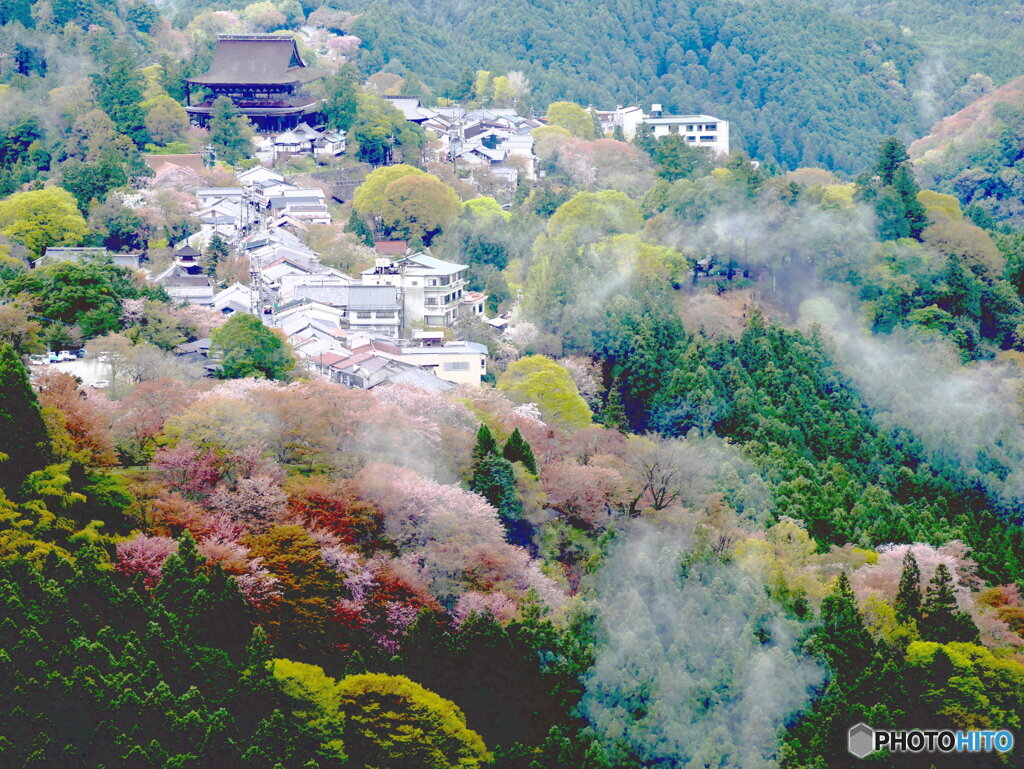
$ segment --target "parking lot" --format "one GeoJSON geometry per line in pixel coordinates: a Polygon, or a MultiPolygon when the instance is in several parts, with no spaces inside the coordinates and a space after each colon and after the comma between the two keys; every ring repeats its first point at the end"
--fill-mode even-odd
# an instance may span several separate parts
{"type": "Polygon", "coordinates": [[[101,390],[104,386],[104,382],[110,383],[110,366],[94,358],[87,358],[69,361],[32,365],[31,369],[40,370],[55,369],[70,374],[79,378],[84,386],[92,387],[98,384],[101,390]]]}

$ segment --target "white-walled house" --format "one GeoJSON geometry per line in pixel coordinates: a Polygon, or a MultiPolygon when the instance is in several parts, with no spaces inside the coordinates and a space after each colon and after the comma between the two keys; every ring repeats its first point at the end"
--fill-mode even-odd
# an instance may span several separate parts
{"type": "Polygon", "coordinates": [[[432,373],[444,380],[459,384],[479,386],[487,370],[488,351],[486,345],[465,341],[452,341],[439,346],[403,347],[400,360],[411,363],[432,373]]]}
{"type": "Polygon", "coordinates": [[[657,138],[672,135],[679,135],[690,145],[707,149],[716,155],[728,155],[730,150],[729,139],[729,122],[709,115],[662,116],[660,112],[652,109],[653,115],[644,118],[643,125],[657,138]]]}
{"type": "Polygon", "coordinates": [[[638,126],[644,121],[643,110],[638,106],[621,106],[612,111],[592,110],[601,122],[602,130],[608,133],[613,133],[616,127],[621,129],[624,137],[627,141],[631,141],[635,138],[638,126]]]}
{"type": "Polygon", "coordinates": [[[318,158],[325,158],[336,157],[344,154],[346,147],[346,132],[342,130],[324,132],[319,139],[315,140],[313,146],[313,153],[318,158]]]}
{"type": "Polygon", "coordinates": [[[378,258],[375,266],[362,272],[363,284],[380,286],[385,285],[396,286],[403,298],[404,324],[407,328],[420,321],[428,326],[449,327],[459,318],[459,307],[465,290],[467,266],[444,261],[424,253],[417,253],[392,261],[385,257],[378,258]]]}

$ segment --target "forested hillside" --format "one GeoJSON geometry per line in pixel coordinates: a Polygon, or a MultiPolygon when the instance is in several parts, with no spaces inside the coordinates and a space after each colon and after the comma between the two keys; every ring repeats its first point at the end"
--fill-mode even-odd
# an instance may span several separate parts
{"type": "Polygon", "coordinates": [[[993,223],[1009,221],[1018,224],[1024,220],[1024,204],[1021,199],[1024,183],[1019,165],[1024,155],[1024,78],[1017,77],[1000,87],[976,99],[960,111],[937,122],[926,136],[913,143],[910,148],[918,173],[930,187],[956,195],[977,221],[993,223]]]}
{"type": "Polygon", "coordinates": [[[813,164],[848,172],[859,171],[857,158],[894,132],[910,140],[933,121],[973,99],[986,84],[999,84],[1019,73],[1019,50],[1024,38],[1019,5],[1006,2],[959,4],[899,2],[880,5],[835,2],[737,3],[718,0],[710,3],[639,2],[611,3],[374,3],[352,6],[362,13],[350,30],[363,40],[362,65],[418,74],[439,96],[468,92],[473,80],[466,70],[524,71],[531,81],[537,105],[563,97],[604,108],[631,103],[661,103],[667,111],[730,116],[739,145],[756,157],[778,161],[785,169],[813,164]]]}
{"type": "MultiPolygon", "coordinates": [[[[1024,117],[1016,8],[1005,4],[730,2],[422,2],[16,0],[0,7],[0,677],[0,766],[82,769],[810,769],[1021,769],[1024,764],[1024,219],[1021,206],[1024,117]],[[282,215],[250,238],[203,225],[204,201],[239,187],[259,165],[251,125],[225,96],[208,128],[188,123],[184,79],[206,69],[218,33],[295,35],[296,51],[329,75],[311,84],[328,127],[348,134],[343,156],[261,155],[266,189],[295,193],[322,173],[346,177],[324,225],[282,215]],[[414,340],[352,324],[372,314],[345,303],[362,276],[417,269],[379,261],[409,248],[446,281],[435,287],[463,312],[435,327],[417,319],[405,330],[430,342],[415,354],[440,355],[446,340],[475,357],[400,368],[414,340]],[[486,152],[472,164],[451,151],[453,135],[416,125],[382,97],[389,88],[418,94],[427,106],[513,106],[524,114],[486,131],[529,150],[496,173],[486,152]],[[706,111],[734,123],[734,152],[713,155],[673,135],[624,141],[571,99],[600,106],[660,101],[667,110],[706,111]],[[1011,730],[1014,750],[942,755],[881,750],[860,763],[849,755],[846,730],[858,722],[896,729],[1011,730]],[[155,278],[177,269],[231,301],[189,304],[155,278]],[[258,255],[274,236],[307,265],[264,282],[258,255]],[[325,362],[343,344],[363,380],[325,362]],[[372,365],[397,366],[402,378],[369,382],[372,365]],[[285,324],[295,306],[313,307],[317,322],[285,324]],[[301,299],[283,295],[285,277],[316,291],[301,299]],[[183,164],[156,177],[167,156],[183,164]]],[[[236,221],[222,199],[212,220],[236,221]]]]}
{"type": "MultiPolygon", "coordinates": [[[[922,126],[913,94],[923,86],[918,69],[926,54],[892,26],[870,23],[801,3],[716,3],[637,2],[613,3],[572,2],[435,4],[379,3],[369,5],[350,30],[363,40],[362,65],[373,70],[385,64],[391,71],[416,73],[441,96],[458,92],[465,70],[523,71],[532,83],[534,104],[543,105],[562,97],[608,109],[620,104],[661,104],[666,111],[729,116],[738,143],[754,156],[778,162],[787,168],[817,163],[848,172],[858,170],[857,158],[885,136],[897,132],[914,135],[922,126]]],[[[943,83],[939,98],[946,99],[954,84],[943,83]]]]}

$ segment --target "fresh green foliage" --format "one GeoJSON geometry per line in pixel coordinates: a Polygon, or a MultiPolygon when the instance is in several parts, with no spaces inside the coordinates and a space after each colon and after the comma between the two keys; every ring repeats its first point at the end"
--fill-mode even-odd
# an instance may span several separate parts
{"type": "Polygon", "coordinates": [[[455,191],[435,176],[428,174],[411,174],[399,178],[389,183],[383,193],[380,214],[383,227],[389,235],[415,243],[427,246],[445,229],[451,224],[460,211],[461,205],[455,191]]]}
{"type": "Polygon", "coordinates": [[[592,424],[592,414],[566,369],[546,356],[535,355],[523,358],[513,363],[499,378],[498,387],[516,401],[536,404],[544,418],[568,429],[582,429],[592,424]]]}
{"type": "Polygon", "coordinates": [[[4,236],[23,244],[36,256],[41,256],[48,246],[78,245],[88,232],[88,226],[79,211],[71,194],[60,187],[16,193],[0,201],[0,231],[4,236]]]}
{"type": "Polygon", "coordinates": [[[381,674],[352,675],[338,681],[325,676],[321,668],[284,659],[273,660],[273,674],[288,695],[303,703],[304,709],[298,713],[322,739],[321,750],[325,755],[350,761],[353,766],[377,767],[400,766],[412,769],[445,769],[452,766],[474,769],[488,763],[491,757],[479,735],[467,728],[465,716],[454,704],[404,677],[381,674]]]}
{"type": "Polygon", "coordinates": [[[264,377],[268,379],[287,379],[295,365],[295,359],[290,347],[282,336],[264,325],[260,319],[250,315],[240,313],[234,315],[222,326],[214,330],[211,336],[211,348],[220,358],[221,367],[219,373],[222,378],[264,377]]]}

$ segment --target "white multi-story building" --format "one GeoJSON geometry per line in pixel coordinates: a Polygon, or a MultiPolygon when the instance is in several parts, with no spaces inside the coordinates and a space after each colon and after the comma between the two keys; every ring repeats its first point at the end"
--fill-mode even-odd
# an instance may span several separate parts
{"type": "Polygon", "coordinates": [[[638,126],[644,121],[643,110],[638,106],[619,106],[613,111],[591,110],[599,119],[603,131],[607,134],[612,134],[617,126],[621,130],[626,141],[631,141],[635,138],[638,126]]]}
{"type": "Polygon", "coordinates": [[[679,135],[689,144],[707,149],[716,155],[729,155],[729,122],[702,113],[698,115],[663,116],[659,105],[652,105],[652,114],[644,118],[643,123],[655,138],[659,138],[670,135],[679,135]]]}
{"type": "Polygon", "coordinates": [[[417,322],[434,327],[451,327],[459,316],[459,307],[465,290],[467,266],[444,261],[423,253],[416,253],[393,261],[385,257],[377,258],[375,267],[363,271],[362,280],[365,285],[387,285],[396,286],[402,296],[404,325],[407,329],[417,322]]]}

